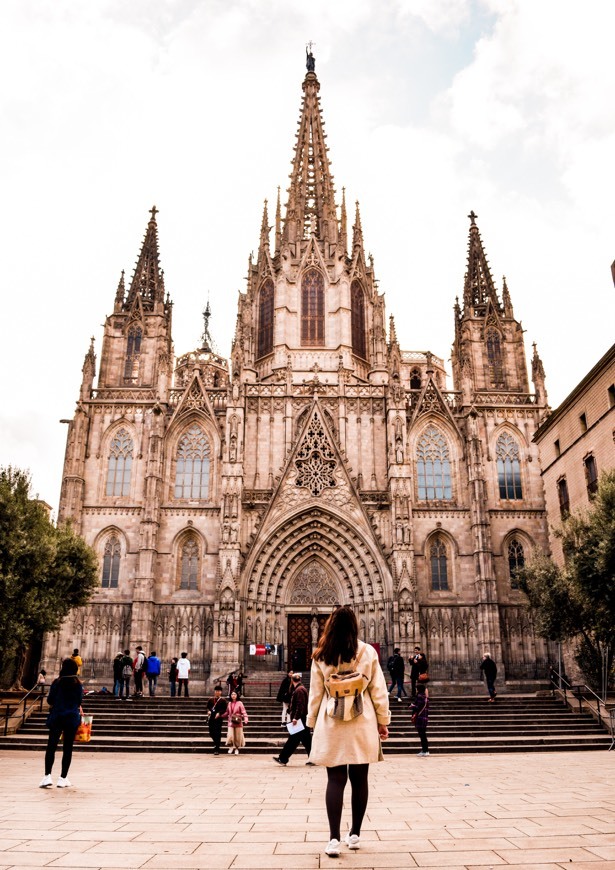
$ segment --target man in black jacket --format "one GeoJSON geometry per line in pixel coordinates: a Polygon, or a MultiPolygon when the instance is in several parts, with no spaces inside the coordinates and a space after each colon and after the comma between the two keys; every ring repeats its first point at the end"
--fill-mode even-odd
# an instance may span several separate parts
{"type": "Polygon", "coordinates": [[[293,689],[289,706],[289,710],[292,726],[296,726],[299,722],[303,724],[303,729],[293,734],[289,732],[289,736],[279,756],[273,756],[277,764],[286,765],[290,757],[301,743],[305,747],[308,757],[311,750],[312,738],[311,731],[306,725],[306,721],[308,706],[308,693],[302,682],[302,673],[293,673],[292,677],[293,689]]]}
{"type": "Polygon", "coordinates": [[[404,686],[404,679],[405,671],[404,660],[400,653],[400,648],[394,648],[394,654],[389,661],[389,670],[391,677],[391,685],[388,692],[392,692],[395,685],[397,686],[397,699],[400,704],[402,700],[402,695],[407,696],[404,686]]]}
{"type": "Polygon", "coordinates": [[[497,674],[497,666],[495,662],[491,657],[489,652],[487,652],[483,655],[483,659],[480,668],[481,672],[483,672],[487,683],[487,687],[489,694],[489,702],[493,703],[496,697],[495,682],[497,674]]]}
{"type": "Polygon", "coordinates": [[[420,646],[416,645],[414,649],[414,655],[410,658],[411,670],[411,693],[413,698],[416,697],[416,685],[420,675],[427,672],[428,668],[427,660],[425,655],[421,650],[420,646]]]}

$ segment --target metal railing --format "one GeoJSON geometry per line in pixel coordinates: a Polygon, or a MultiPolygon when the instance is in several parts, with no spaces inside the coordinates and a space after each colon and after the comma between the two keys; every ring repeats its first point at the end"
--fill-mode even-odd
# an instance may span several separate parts
{"type": "MultiPolygon", "coordinates": [[[[43,709],[44,692],[40,685],[37,685],[31,689],[18,701],[14,705],[9,701],[4,704],[5,708],[4,717],[4,725],[3,734],[7,737],[9,722],[13,718],[18,719],[21,715],[21,723],[19,727],[23,727],[26,720],[26,715],[28,711],[27,700],[30,696],[35,695],[40,702],[40,709],[41,713],[43,709]],[[19,708],[23,703],[23,712],[19,714],[19,708]]],[[[37,706],[34,703],[33,707],[37,706]]]]}
{"type": "Polygon", "coordinates": [[[588,710],[596,715],[598,724],[608,726],[612,740],[609,750],[615,745],[615,706],[610,705],[586,684],[578,683],[571,683],[559,672],[552,670],[550,677],[553,695],[556,691],[560,693],[565,704],[572,707],[574,703],[578,703],[578,713],[583,713],[583,704],[587,705],[588,710]],[[573,700],[568,700],[569,694],[573,700]]]}

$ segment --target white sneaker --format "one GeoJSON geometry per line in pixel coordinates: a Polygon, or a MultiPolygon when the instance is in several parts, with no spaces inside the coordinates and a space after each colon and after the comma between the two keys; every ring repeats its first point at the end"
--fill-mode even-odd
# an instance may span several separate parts
{"type": "Polygon", "coordinates": [[[325,849],[325,854],[332,857],[338,857],[340,854],[340,841],[336,839],[331,839],[325,849]]]}
{"type": "Polygon", "coordinates": [[[348,846],[348,848],[352,850],[356,850],[360,848],[360,839],[359,835],[349,833],[345,836],[345,841],[348,846]]]}
{"type": "Polygon", "coordinates": [[[59,777],[58,779],[57,786],[59,788],[64,788],[69,787],[72,785],[68,778],[59,777]]]}
{"type": "Polygon", "coordinates": [[[235,753],[235,755],[239,755],[239,749],[236,748],[234,751],[235,753]]]}
{"type": "Polygon", "coordinates": [[[47,788],[52,786],[53,784],[51,775],[49,774],[44,776],[39,785],[40,788],[47,788]]]}
{"type": "Polygon", "coordinates": [[[233,754],[234,751],[232,747],[228,750],[228,754],[233,754]]]}

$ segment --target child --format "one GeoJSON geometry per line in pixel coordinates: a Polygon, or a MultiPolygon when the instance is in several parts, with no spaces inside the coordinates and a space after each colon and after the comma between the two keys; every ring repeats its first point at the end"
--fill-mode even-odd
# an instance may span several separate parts
{"type": "Polygon", "coordinates": [[[418,679],[416,688],[417,693],[410,706],[411,720],[417,730],[421,743],[421,750],[417,755],[421,757],[429,756],[429,751],[427,735],[427,731],[429,707],[429,698],[427,686],[428,680],[424,680],[418,679]]]}

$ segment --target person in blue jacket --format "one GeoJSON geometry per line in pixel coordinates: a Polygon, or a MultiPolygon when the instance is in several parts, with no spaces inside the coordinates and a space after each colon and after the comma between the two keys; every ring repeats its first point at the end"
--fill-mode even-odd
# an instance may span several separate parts
{"type": "Polygon", "coordinates": [[[50,710],[46,722],[49,732],[48,741],[45,756],[45,774],[39,785],[42,789],[53,786],[51,774],[60,737],[63,736],[63,747],[61,769],[61,774],[57,782],[57,787],[62,788],[71,786],[68,776],[76,731],[81,721],[81,706],[83,694],[83,686],[77,675],[78,666],[74,659],[68,658],[62,662],[59,677],[52,682],[47,699],[50,710]]]}
{"type": "Polygon", "coordinates": [[[158,678],[161,672],[161,660],[157,656],[155,651],[152,651],[148,658],[146,667],[149,686],[149,696],[155,696],[158,678]]]}

